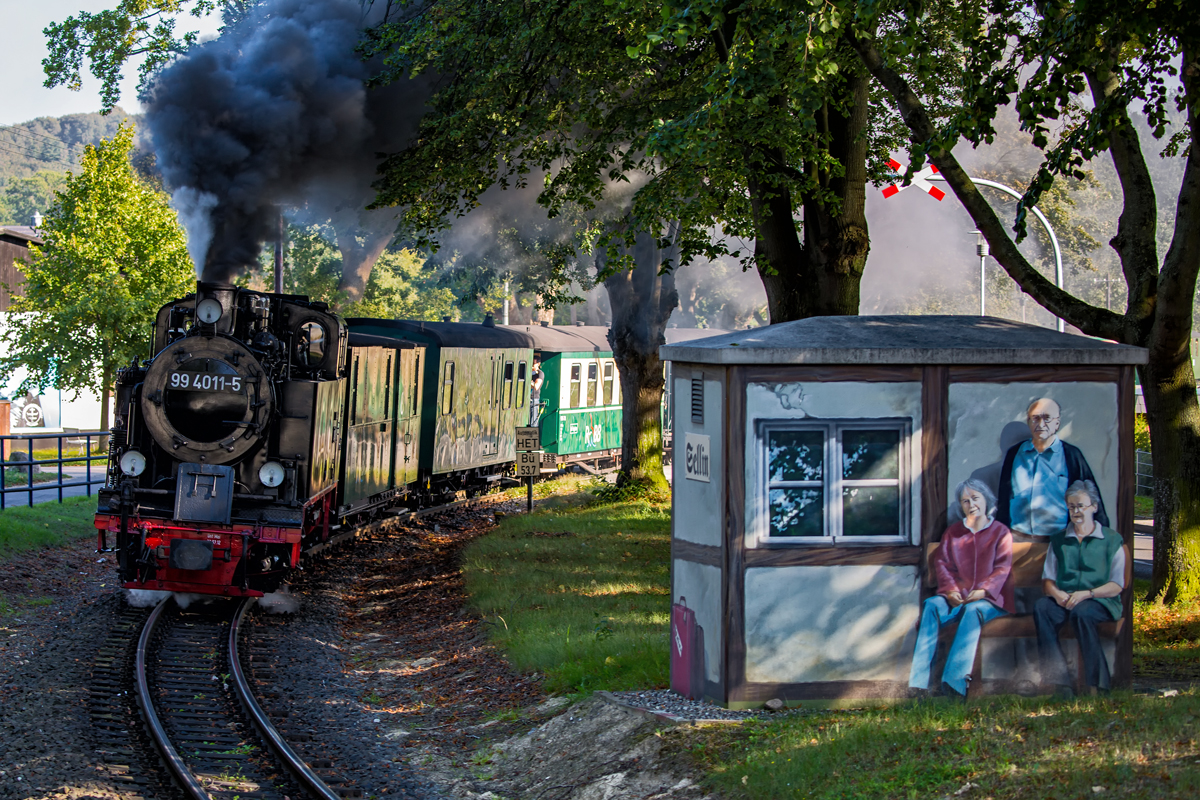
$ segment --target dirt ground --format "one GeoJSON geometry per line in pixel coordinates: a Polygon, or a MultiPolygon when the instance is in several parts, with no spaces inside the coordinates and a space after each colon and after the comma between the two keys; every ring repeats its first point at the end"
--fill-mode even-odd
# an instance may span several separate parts
{"type": "MultiPolygon", "coordinates": [[[[698,786],[681,749],[670,744],[681,732],[668,730],[662,721],[596,698],[573,704],[567,697],[547,697],[538,675],[519,675],[487,640],[484,623],[466,608],[458,562],[463,547],[495,526],[495,512],[516,513],[523,502],[492,500],[412,523],[388,522],[365,528],[358,542],[306,567],[291,587],[302,614],[305,603],[330,603],[339,608],[342,664],[352,696],[339,699],[360,709],[384,743],[383,758],[411,766],[443,796],[462,799],[535,798],[539,800],[615,800],[626,798],[699,798],[711,796],[698,786]]],[[[96,554],[91,540],[9,559],[0,573],[0,663],[0,690],[18,674],[31,655],[72,632],[62,621],[117,590],[111,559],[96,554]]]]}

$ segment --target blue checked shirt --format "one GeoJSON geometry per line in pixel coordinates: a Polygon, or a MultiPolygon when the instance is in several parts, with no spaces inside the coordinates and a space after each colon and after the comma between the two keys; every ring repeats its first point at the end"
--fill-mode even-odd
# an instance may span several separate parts
{"type": "Polygon", "coordinates": [[[1045,537],[1064,530],[1070,522],[1065,495],[1068,483],[1066,461],[1061,440],[1056,438],[1052,445],[1039,454],[1031,441],[1024,442],[1015,456],[1012,471],[1012,498],[1010,503],[1011,531],[1045,537]]]}

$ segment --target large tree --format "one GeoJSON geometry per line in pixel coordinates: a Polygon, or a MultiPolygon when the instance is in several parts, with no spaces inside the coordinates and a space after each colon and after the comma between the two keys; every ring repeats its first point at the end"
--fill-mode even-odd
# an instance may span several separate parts
{"type": "Polygon", "coordinates": [[[82,158],[80,174],[67,176],[65,187],[57,195],[57,205],[47,211],[40,230],[45,245],[33,249],[3,334],[9,354],[0,359],[0,379],[6,379],[22,368],[27,373],[18,391],[51,386],[62,390],[91,391],[102,397],[100,428],[107,429],[110,392],[117,368],[149,355],[151,325],[160,306],[194,288],[195,277],[182,230],[166,196],[140,180],[129,161],[134,135],[133,125],[123,124],[113,139],[87,148],[82,158]]]}
{"type": "Polygon", "coordinates": [[[1200,597],[1200,408],[1189,350],[1200,250],[1200,31],[1193,8],[1183,1],[1122,4],[1113,0],[992,0],[961,28],[965,51],[963,108],[949,126],[939,126],[927,110],[927,99],[907,77],[920,70],[925,56],[916,45],[923,21],[907,3],[875,2],[848,3],[841,23],[868,70],[886,88],[910,129],[915,168],[926,156],[933,161],[987,239],[999,264],[1038,303],[1090,335],[1148,348],[1149,364],[1138,369],[1153,443],[1155,482],[1155,548],[1151,597],[1171,603],[1200,597]],[[1059,179],[1080,175],[1089,159],[1110,157],[1119,180],[1123,205],[1111,245],[1120,260],[1128,297],[1124,312],[1098,307],[1056,287],[1025,259],[1015,245],[1024,234],[1025,213],[1059,179]],[[961,136],[976,144],[992,140],[997,109],[1012,102],[1035,146],[1045,151],[1044,161],[1022,199],[1011,235],[950,150],[961,136]],[[1148,162],[1157,152],[1186,160],[1179,185],[1174,188],[1174,227],[1169,246],[1160,255],[1156,241],[1158,201],[1148,162]],[[1171,137],[1159,144],[1138,136],[1133,117],[1144,114],[1154,138],[1171,137]],[[906,32],[890,45],[872,33],[881,23],[906,32]],[[1181,123],[1170,131],[1172,106],[1181,123]]]}

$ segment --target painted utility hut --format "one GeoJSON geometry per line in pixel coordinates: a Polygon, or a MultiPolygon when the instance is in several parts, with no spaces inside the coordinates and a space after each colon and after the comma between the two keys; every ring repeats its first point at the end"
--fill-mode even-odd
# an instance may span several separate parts
{"type": "Polygon", "coordinates": [[[992,318],[950,316],[821,317],[665,346],[661,356],[671,362],[676,429],[672,543],[672,686],[735,709],[758,706],[776,697],[790,704],[851,704],[865,698],[893,699],[946,690],[938,676],[960,675],[957,685],[970,694],[1050,691],[1055,681],[1086,691],[1089,682],[1125,686],[1130,678],[1134,451],[1134,365],[1145,363],[1145,350],[992,318]],[[1034,613],[1053,614],[1037,604],[1044,594],[1047,553],[1054,553],[1055,586],[1078,592],[1097,612],[1098,642],[1089,638],[1087,659],[1065,623],[1056,642],[1061,655],[1039,654],[1034,613]],[[966,570],[972,604],[947,602],[947,575],[966,570]],[[956,634],[969,609],[980,610],[976,646],[965,654],[956,634]],[[963,607],[956,620],[934,616],[918,642],[924,611],[963,607]],[[1076,586],[1088,573],[1076,553],[1098,553],[1093,585],[1076,586]],[[963,541],[978,551],[970,567],[954,561],[963,541]],[[1088,479],[1098,497],[1063,490],[1088,479]],[[1062,537],[1076,523],[1093,538],[1062,537]]]}

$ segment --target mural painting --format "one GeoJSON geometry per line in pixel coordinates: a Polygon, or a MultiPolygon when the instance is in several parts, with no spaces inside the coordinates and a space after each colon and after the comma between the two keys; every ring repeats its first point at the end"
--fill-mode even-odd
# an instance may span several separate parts
{"type": "Polygon", "coordinates": [[[969,691],[1068,694],[1109,689],[1111,684],[1116,637],[1123,623],[1123,595],[1129,587],[1129,557],[1124,537],[1112,528],[1107,510],[1114,504],[1117,480],[1117,397],[1112,384],[963,384],[950,386],[949,441],[951,479],[947,527],[937,542],[926,545],[926,591],[908,683],[916,693],[964,695],[969,691]]]}

